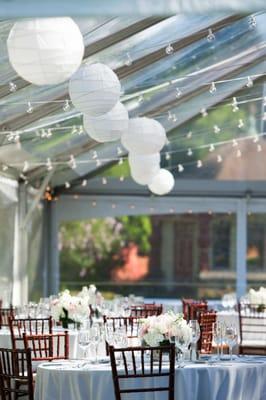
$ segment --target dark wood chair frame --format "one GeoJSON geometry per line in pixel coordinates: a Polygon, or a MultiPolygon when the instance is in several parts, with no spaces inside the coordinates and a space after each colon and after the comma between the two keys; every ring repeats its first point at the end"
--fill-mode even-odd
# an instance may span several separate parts
{"type": "Polygon", "coordinates": [[[18,399],[16,398],[27,396],[29,400],[34,400],[33,377],[32,373],[31,350],[29,349],[6,349],[0,348],[0,395],[2,400],[10,400],[13,398],[18,399]]]}
{"type": "Polygon", "coordinates": [[[49,361],[67,359],[69,358],[69,335],[67,330],[63,333],[42,334],[32,335],[28,335],[24,333],[23,336],[24,345],[25,349],[31,348],[31,355],[32,361],[49,361]]]}
{"type": "Polygon", "coordinates": [[[12,305],[8,308],[0,308],[0,329],[4,326],[8,327],[9,325],[9,318],[14,318],[15,316],[15,311],[12,305]]]}
{"type": "Polygon", "coordinates": [[[52,317],[48,317],[46,318],[9,318],[9,327],[11,336],[12,346],[13,349],[17,348],[17,343],[22,342],[23,345],[23,334],[25,333],[30,335],[45,334],[51,334],[53,327],[52,317]]]}
{"type": "MultiPolygon", "coordinates": [[[[175,372],[175,347],[173,343],[168,346],[148,347],[139,347],[117,348],[110,346],[110,355],[113,381],[116,400],[121,400],[121,395],[126,393],[163,392],[168,392],[168,400],[174,400],[175,372]],[[151,377],[157,378],[164,377],[168,377],[168,385],[151,387],[144,386],[146,387],[127,388],[123,385],[122,389],[119,382],[133,379],[144,378],[153,378],[151,377]],[[163,354],[169,354],[169,363],[167,364],[163,363],[163,354]],[[117,356],[120,356],[121,360],[119,370],[117,367],[117,356]],[[140,368],[137,368],[136,356],[140,357],[140,368]],[[149,363],[145,363],[145,357],[149,354],[149,363]],[[128,363],[131,355],[132,365],[128,363]],[[158,358],[154,356],[155,354],[159,357],[158,358]]],[[[161,381],[158,378],[158,383],[161,381]]]]}
{"type": "Polygon", "coordinates": [[[150,316],[157,316],[163,313],[163,308],[162,304],[150,304],[146,303],[146,304],[138,306],[139,305],[135,305],[131,306],[131,317],[140,318],[146,318],[150,316]]]}

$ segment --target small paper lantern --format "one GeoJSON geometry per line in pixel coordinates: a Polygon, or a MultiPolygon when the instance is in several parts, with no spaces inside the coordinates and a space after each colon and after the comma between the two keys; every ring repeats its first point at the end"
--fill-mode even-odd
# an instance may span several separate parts
{"type": "Polygon", "coordinates": [[[162,195],[166,194],[172,190],[174,186],[175,182],[174,178],[172,174],[172,173],[165,169],[160,169],[160,170],[157,175],[153,178],[152,182],[148,186],[151,192],[158,195],[162,195]]]}
{"type": "Polygon", "coordinates": [[[121,140],[124,147],[129,151],[133,153],[140,154],[152,154],[160,151],[166,142],[166,135],[164,127],[156,120],[144,117],[129,119],[129,127],[128,132],[122,135],[121,140]]]}
{"type": "Polygon", "coordinates": [[[66,17],[60,18],[39,18],[28,20],[22,20],[15,23],[10,32],[7,41],[7,46],[10,63],[18,74],[24,79],[36,85],[46,85],[57,84],[68,80],[71,76],[80,66],[84,52],[84,48],[83,37],[77,24],[70,18],[66,17]]]}
{"type": "Polygon", "coordinates": [[[72,76],[69,85],[69,92],[72,102],[76,109],[88,116],[100,116],[110,111],[115,105],[119,101],[121,89],[120,81],[115,73],[106,65],[99,63],[89,65],[87,64],[81,66],[77,72],[72,76]]]}
{"type": "MultiPolygon", "coordinates": [[[[150,170],[140,171],[132,169],[130,169],[132,179],[137,183],[141,185],[147,185],[151,183],[156,175],[156,170],[150,170]]],[[[158,174],[158,171],[157,172],[158,174]]]]}
{"type": "Polygon", "coordinates": [[[83,122],[85,131],[95,140],[99,142],[108,142],[115,141],[120,139],[122,134],[128,130],[128,113],[126,108],[122,103],[118,102],[109,112],[101,116],[97,117],[83,116],[83,122]]]}

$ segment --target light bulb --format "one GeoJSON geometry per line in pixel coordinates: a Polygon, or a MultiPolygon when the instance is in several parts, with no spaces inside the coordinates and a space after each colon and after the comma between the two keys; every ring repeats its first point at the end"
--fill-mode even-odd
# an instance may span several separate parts
{"type": "Polygon", "coordinates": [[[180,172],[180,173],[184,171],[184,168],[182,164],[178,164],[178,172],[180,172]]]}
{"type": "Polygon", "coordinates": [[[70,104],[68,99],[64,101],[63,107],[63,111],[67,112],[70,108],[70,104]]]}
{"type": "Polygon", "coordinates": [[[16,92],[17,88],[17,86],[14,82],[10,82],[9,85],[9,90],[11,93],[16,92]]]}
{"type": "Polygon", "coordinates": [[[253,87],[253,80],[249,77],[251,76],[248,76],[246,86],[249,88],[253,87]]]}
{"type": "Polygon", "coordinates": [[[107,180],[104,176],[102,179],[102,184],[105,185],[107,184],[107,180]]]}
{"type": "Polygon", "coordinates": [[[191,139],[192,137],[192,133],[193,132],[189,131],[186,136],[188,138],[186,139],[191,139]]]}
{"type": "Polygon", "coordinates": [[[70,184],[70,183],[66,181],[65,184],[65,188],[68,189],[69,189],[71,185],[70,184]]]}
{"type": "Polygon", "coordinates": [[[221,155],[217,155],[217,162],[219,163],[223,162],[221,161],[223,160],[221,155]]]}
{"type": "Polygon", "coordinates": [[[212,94],[214,94],[216,91],[217,90],[214,82],[212,82],[210,87],[209,92],[212,94]]]}
{"type": "Polygon", "coordinates": [[[189,156],[192,156],[193,154],[193,152],[191,148],[189,148],[187,152],[188,157],[189,156]]]}
{"type": "Polygon", "coordinates": [[[83,187],[87,185],[87,180],[85,179],[83,179],[81,185],[82,187],[83,185],[83,187]]]}
{"type": "Polygon", "coordinates": [[[28,104],[26,112],[29,114],[31,114],[33,111],[33,105],[32,107],[31,102],[26,103],[28,104]]]}
{"type": "Polygon", "coordinates": [[[257,151],[260,152],[262,151],[262,147],[259,143],[257,146],[257,151]]]}
{"type": "Polygon", "coordinates": [[[197,163],[197,168],[201,168],[203,165],[202,161],[200,160],[198,160],[197,163]]]}
{"type": "Polygon", "coordinates": [[[215,36],[213,32],[212,33],[212,29],[208,29],[207,41],[209,42],[213,42],[215,40],[215,36]]]}
{"type": "Polygon", "coordinates": [[[166,160],[170,160],[171,159],[171,155],[167,152],[165,154],[165,158],[166,160]]]}
{"type": "Polygon", "coordinates": [[[239,119],[238,123],[238,127],[239,129],[243,127],[244,127],[244,123],[242,119],[239,119]]]}
{"type": "Polygon", "coordinates": [[[215,150],[215,147],[212,143],[209,147],[209,151],[212,152],[215,150]]]}
{"type": "Polygon", "coordinates": [[[236,153],[237,158],[240,158],[242,155],[241,151],[239,148],[236,153]]]}
{"type": "Polygon", "coordinates": [[[218,125],[214,125],[213,127],[215,135],[216,134],[220,133],[221,130],[218,125]]]}
{"type": "Polygon", "coordinates": [[[248,20],[249,28],[251,29],[255,29],[257,25],[256,19],[255,16],[251,15],[253,16],[250,16],[248,20]]]}
{"type": "Polygon", "coordinates": [[[126,58],[125,65],[127,66],[131,66],[133,61],[132,60],[132,59],[129,52],[126,53],[126,58]]]}
{"type": "Polygon", "coordinates": [[[173,54],[174,50],[173,46],[170,44],[169,43],[165,49],[166,54],[169,55],[173,54]]]}
{"type": "Polygon", "coordinates": [[[176,98],[178,98],[182,95],[182,91],[178,88],[176,88],[176,98]]]}
{"type": "Polygon", "coordinates": [[[53,169],[53,166],[50,158],[47,158],[46,163],[46,168],[49,172],[50,171],[53,169]]]}

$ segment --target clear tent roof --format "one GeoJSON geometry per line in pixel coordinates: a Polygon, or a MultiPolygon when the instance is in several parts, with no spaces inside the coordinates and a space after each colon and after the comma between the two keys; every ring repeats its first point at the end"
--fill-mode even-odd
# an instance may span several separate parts
{"type": "MultiPolygon", "coordinates": [[[[86,18],[76,20],[83,34],[86,48],[84,62],[103,62],[115,70],[121,81],[123,93],[121,97],[131,116],[148,116],[158,119],[167,130],[169,142],[162,151],[162,165],[174,172],[176,179],[255,180],[266,180],[266,172],[263,165],[265,121],[265,88],[266,18],[265,13],[254,14],[257,26],[252,26],[252,18],[248,16],[217,14],[205,16],[199,15],[181,15],[169,17],[137,18],[86,18]],[[214,33],[214,38],[207,37],[214,33]]],[[[0,21],[0,73],[0,115],[1,119],[0,138],[0,160],[3,174],[19,179],[26,179],[33,187],[39,187],[48,170],[48,158],[54,166],[50,186],[58,191],[84,190],[85,180],[105,185],[107,180],[117,183],[131,180],[125,156],[125,151],[119,143],[99,144],[92,140],[82,127],[82,116],[73,108],[68,95],[68,83],[52,86],[37,87],[26,82],[17,76],[8,61],[6,45],[6,39],[14,21],[0,21]],[[73,169],[69,166],[70,155],[74,155],[77,163],[77,168],[73,169]],[[71,189],[65,188],[65,182],[71,183],[71,189]]],[[[105,187],[110,190],[110,184],[105,187]]]]}

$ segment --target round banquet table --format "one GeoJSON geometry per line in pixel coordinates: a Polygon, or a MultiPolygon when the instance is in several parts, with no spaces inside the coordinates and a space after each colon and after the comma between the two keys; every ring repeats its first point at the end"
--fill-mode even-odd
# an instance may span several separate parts
{"type": "MultiPolygon", "coordinates": [[[[175,400],[266,400],[266,358],[254,356],[246,356],[232,362],[228,361],[210,365],[206,363],[188,364],[183,368],[176,368],[175,373],[175,400]]],[[[37,378],[35,388],[35,400],[115,400],[114,394],[111,370],[109,364],[77,364],[77,361],[67,361],[64,363],[46,363],[39,366],[37,372],[37,378]]],[[[153,393],[153,400],[159,400],[166,399],[166,393],[153,393]]],[[[149,393],[142,393],[137,396],[142,399],[147,400],[151,398],[149,393]]],[[[136,399],[136,395],[132,396],[126,395],[126,399],[136,399]]],[[[148,385],[146,378],[143,386],[148,385]]],[[[135,380],[131,380],[131,386],[135,380]]]]}

